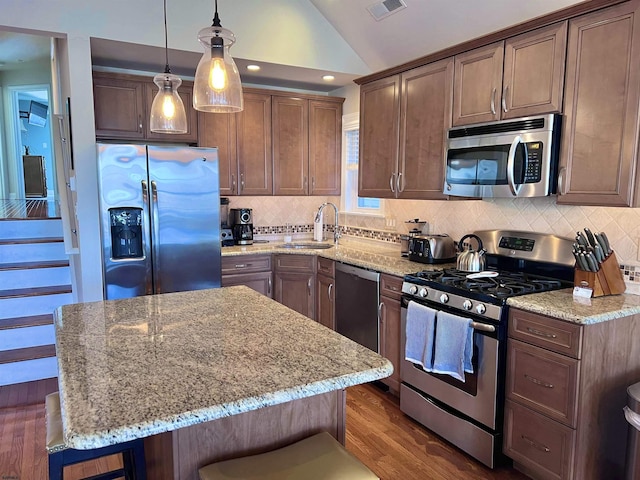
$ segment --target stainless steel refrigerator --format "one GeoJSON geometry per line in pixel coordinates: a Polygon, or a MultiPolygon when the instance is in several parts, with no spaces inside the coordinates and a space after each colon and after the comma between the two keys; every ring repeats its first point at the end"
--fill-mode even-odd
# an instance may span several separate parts
{"type": "Polygon", "coordinates": [[[102,226],[104,289],[106,299],[126,298],[143,295],[220,287],[221,274],[220,237],[219,175],[217,149],[174,146],[162,146],[98,143],[99,188],[102,226]]]}

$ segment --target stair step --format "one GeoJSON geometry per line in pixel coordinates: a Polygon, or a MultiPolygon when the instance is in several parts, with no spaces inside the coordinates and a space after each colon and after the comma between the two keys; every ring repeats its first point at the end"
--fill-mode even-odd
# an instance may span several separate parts
{"type": "Polygon", "coordinates": [[[41,315],[37,315],[18,317],[4,319],[0,319],[0,330],[12,329],[13,328],[32,327],[37,326],[48,325],[53,324],[53,314],[43,314],[41,315]]]}
{"type": "Polygon", "coordinates": [[[72,292],[72,285],[57,285],[55,286],[50,286],[30,288],[24,288],[8,290],[0,290],[0,299],[30,297],[61,294],[72,292]]]}
{"type": "Polygon", "coordinates": [[[0,363],[0,386],[12,385],[27,382],[57,377],[57,358],[54,356],[49,356],[18,362],[4,363],[0,363]]]}
{"type": "Polygon", "coordinates": [[[62,236],[63,229],[61,219],[29,219],[27,220],[15,219],[1,221],[2,238],[22,238],[26,237],[30,238],[39,237],[57,237],[62,236]]]}
{"type": "Polygon", "coordinates": [[[0,264],[0,271],[5,270],[18,270],[37,269],[46,268],[69,267],[69,260],[41,260],[43,261],[24,262],[20,262],[8,263],[0,264]]]}
{"type": "Polygon", "coordinates": [[[31,237],[29,238],[6,238],[0,239],[0,245],[7,245],[26,244],[53,243],[57,243],[64,242],[64,239],[60,237],[31,237]]]}
{"type": "Polygon", "coordinates": [[[49,357],[55,357],[56,353],[55,349],[55,345],[44,345],[32,347],[23,348],[4,351],[0,351],[0,364],[4,364],[32,360],[49,357]]]}
{"type": "Polygon", "coordinates": [[[15,297],[0,299],[0,319],[5,319],[24,316],[47,314],[51,314],[60,306],[74,303],[74,297],[72,293],[64,293],[60,294],[24,297],[15,297]]]}

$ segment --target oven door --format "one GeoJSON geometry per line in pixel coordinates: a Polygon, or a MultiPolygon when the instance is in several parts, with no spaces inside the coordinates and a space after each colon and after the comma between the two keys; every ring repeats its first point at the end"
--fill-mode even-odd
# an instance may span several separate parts
{"type": "Polygon", "coordinates": [[[443,192],[448,195],[480,198],[497,197],[533,197],[550,195],[555,188],[555,183],[551,184],[551,177],[555,170],[551,164],[551,139],[548,131],[531,133],[492,135],[451,139],[447,150],[446,177],[443,192]]]}
{"type": "MultiPolygon", "coordinates": [[[[490,332],[474,329],[473,339],[474,349],[473,360],[474,374],[465,373],[465,383],[447,375],[426,372],[422,367],[404,359],[404,348],[406,340],[406,329],[407,299],[403,298],[401,314],[401,380],[445,408],[454,410],[493,430],[501,429],[501,425],[497,425],[497,420],[499,381],[499,364],[500,352],[499,338],[501,334],[498,325],[488,323],[484,320],[470,316],[475,322],[485,324],[496,328],[496,332],[490,332]]],[[[421,302],[431,308],[443,310],[442,306],[433,304],[429,302],[421,302]]],[[[457,314],[461,312],[450,312],[457,314]]]]}

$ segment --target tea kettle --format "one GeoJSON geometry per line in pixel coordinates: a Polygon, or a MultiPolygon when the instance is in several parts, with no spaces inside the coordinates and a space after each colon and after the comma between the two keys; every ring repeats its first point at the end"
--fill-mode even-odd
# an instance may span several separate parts
{"type": "Polygon", "coordinates": [[[474,234],[468,234],[461,238],[458,244],[460,251],[457,258],[457,269],[462,271],[471,272],[479,272],[484,270],[486,265],[485,252],[481,238],[474,234]],[[468,238],[474,238],[478,243],[478,251],[473,250],[473,249],[469,243],[465,251],[464,247],[464,240],[468,238]]]}

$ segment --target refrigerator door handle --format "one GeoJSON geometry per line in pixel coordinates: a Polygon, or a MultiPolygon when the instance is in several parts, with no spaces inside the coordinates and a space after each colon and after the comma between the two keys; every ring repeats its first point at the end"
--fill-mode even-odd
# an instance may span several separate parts
{"type": "Polygon", "coordinates": [[[153,283],[157,294],[162,293],[162,286],[160,281],[159,268],[159,230],[158,203],[157,183],[153,180],[151,182],[151,200],[150,204],[151,214],[151,222],[153,233],[153,237],[156,241],[152,241],[152,259],[153,283]]]}
{"type": "MultiPolygon", "coordinates": [[[[146,180],[142,180],[141,182],[143,203],[144,209],[146,211],[149,204],[149,194],[147,182],[146,180]]],[[[145,282],[145,295],[149,295],[153,294],[153,284],[151,278],[147,275],[145,282]]],[[[146,212],[147,214],[150,212],[146,212]]]]}

